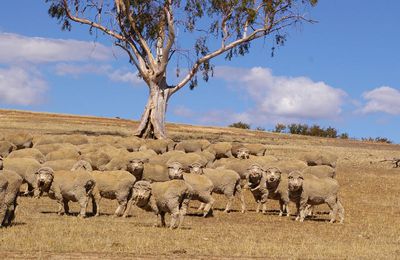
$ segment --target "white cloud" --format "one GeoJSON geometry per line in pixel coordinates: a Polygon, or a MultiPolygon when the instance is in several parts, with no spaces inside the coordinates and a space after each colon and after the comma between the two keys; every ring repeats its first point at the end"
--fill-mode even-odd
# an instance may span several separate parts
{"type": "Polygon", "coordinates": [[[172,109],[172,113],[177,116],[189,118],[194,116],[195,114],[195,112],[188,108],[182,105],[178,105],[180,106],[177,106],[172,109]]]}
{"type": "Polygon", "coordinates": [[[95,60],[109,60],[112,56],[111,48],[105,46],[99,43],[95,43],[86,41],[44,38],[38,37],[29,37],[21,35],[9,33],[0,33],[0,63],[14,64],[24,62],[39,63],[58,62],[62,61],[66,62],[71,61],[84,61],[92,59],[95,60]]]}
{"type": "Polygon", "coordinates": [[[43,101],[44,95],[47,89],[47,85],[46,83],[37,72],[28,71],[21,68],[16,67],[12,67],[7,69],[0,69],[0,103],[20,105],[24,105],[25,106],[30,105],[37,104],[43,101]]]}
{"type": "Polygon", "coordinates": [[[113,70],[112,66],[106,65],[82,64],[75,64],[61,63],[56,65],[55,69],[57,74],[62,76],[66,75],[70,75],[74,77],[77,77],[83,74],[91,74],[107,76],[111,81],[129,83],[133,85],[137,85],[145,83],[144,81],[138,77],[138,73],[129,71],[126,69],[121,69],[113,70]]]}
{"type": "Polygon", "coordinates": [[[301,119],[330,119],[337,118],[341,112],[341,107],[347,94],[343,90],[332,87],[323,82],[315,82],[306,77],[294,77],[274,76],[269,68],[256,67],[247,69],[224,67],[217,67],[215,74],[216,76],[230,82],[234,85],[240,87],[240,91],[246,91],[250,97],[254,102],[254,106],[250,111],[246,111],[236,116],[250,123],[260,124],[263,123],[271,123],[271,120],[288,120],[295,121],[301,119]]]}
{"type": "Polygon", "coordinates": [[[369,91],[364,93],[363,96],[367,101],[365,105],[361,110],[362,113],[367,113],[382,112],[394,115],[400,115],[400,90],[386,86],[382,86],[369,91]]]}
{"type": "Polygon", "coordinates": [[[129,83],[133,85],[135,85],[142,84],[144,81],[138,77],[138,73],[137,72],[135,73],[132,72],[119,69],[112,71],[111,73],[106,76],[108,76],[110,80],[120,82],[129,83]]]}

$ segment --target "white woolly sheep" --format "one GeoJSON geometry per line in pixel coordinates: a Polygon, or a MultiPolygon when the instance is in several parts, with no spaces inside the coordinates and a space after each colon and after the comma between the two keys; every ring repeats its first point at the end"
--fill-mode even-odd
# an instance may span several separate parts
{"type": "Polygon", "coordinates": [[[10,153],[7,158],[31,158],[36,160],[40,163],[44,163],[46,160],[44,155],[38,150],[34,148],[25,148],[27,149],[16,150],[10,153]]]}
{"type": "Polygon", "coordinates": [[[184,171],[188,171],[188,168],[185,167],[180,163],[176,161],[170,161],[167,166],[168,166],[168,172],[170,179],[182,179],[188,184],[192,187],[193,191],[192,199],[197,200],[207,205],[204,207],[203,216],[205,217],[209,214],[211,214],[212,205],[214,204],[215,200],[211,195],[213,190],[213,184],[209,178],[205,176],[196,174],[191,174],[184,171]]]}
{"type": "MultiPolygon", "coordinates": [[[[147,211],[151,211],[160,217],[160,227],[166,227],[165,218],[165,213],[171,213],[171,219],[170,228],[172,229],[181,227],[182,224],[187,211],[188,205],[193,192],[190,186],[185,181],[179,180],[171,180],[164,182],[152,183],[145,181],[139,181],[135,183],[132,193],[132,198],[126,211],[125,216],[129,213],[130,207],[134,201],[136,206],[147,211]]],[[[156,224],[158,227],[158,220],[156,224]]]]}
{"type": "Polygon", "coordinates": [[[18,195],[23,179],[16,173],[12,171],[2,170],[4,171],[0,171],[0,227],[5,226],[10,226],[15,217],[15,212],[17,205],[17,199],[18,195]]]}
{"type": "Polygon", "coordinates": [[[69,214],[68,201],[78,202],[80,206],[80,212],[78,216],[82,218],[86,217],[86,210],[89,198],[90,197],[95,186],[95,180],[87,171],[58,171],[54,172],[50,167],[41,167],[36,174],[36,180],[39,193],[39,198],[44,192],[48,194],[49,198],[57,201],[59,208],[57,213],[58,215],[69,214]]]}
{"type": "Polygon", "coordinates": [[[288,177],[288,182],[289,196],[290,200],[296,203],[297,213],[296,220],[303,222],[306,215],[308,206],[318,205],[326,203],[331,210],[330,215],[330,224],[336,221],[336,215],[339,215],[340,223],[343,223],[344,219],[344,209],[338,197],[339,185],[335,179],[329,178],[319,178],[312,175],[309,175],[305,178],[303,174],[299,171],[292,171],[288,177]]]}
{"type": "MultiPolygon", "coordinates": [[[[241,212],[244,213],[246,209],[244,198],[240,184],[240,176],[235,171],[222,168],[213,169],[205,168],[199,163],[195,163],[190,166],[190,172],[193,174],[198,174],[203,175],[207,177],[212,181],[213,185],[213,192],[219,194],[225,195],[228,199],[224,212],[229,212],[232,203],[235,195],[239,196],[241,204],[241,212]]],[[[199,209],[202,209],[206,205],[202,204],[199,209]]]]}

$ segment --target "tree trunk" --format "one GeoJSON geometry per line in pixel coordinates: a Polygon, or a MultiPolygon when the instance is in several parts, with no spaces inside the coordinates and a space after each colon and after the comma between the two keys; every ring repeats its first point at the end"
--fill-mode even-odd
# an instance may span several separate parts
{"type": "Polygon", "coordinates": [[[140,124],[135,133],[135,135],[142,138],[157,139],[166,139],[165,118],[167,108],[167,104],[170,96],[170,91],[166,85],[165,78],[160,85],[152,84],[149,86],[150,90],[149,98],[146,105],[145,110],[141,118],[140,124]]]}

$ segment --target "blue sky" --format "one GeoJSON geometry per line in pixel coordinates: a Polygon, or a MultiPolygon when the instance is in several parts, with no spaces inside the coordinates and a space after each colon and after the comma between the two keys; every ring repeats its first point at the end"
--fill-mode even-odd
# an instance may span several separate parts
{"type": "MultiPolygon", "coordinates": [[[[240,120],[249,123],[254,127],[260,126],[270,130],[277,122],[317,124],[325,127],[332,126],[352,137],[386,137],[400,144],[400,54],[399,50],[400,42],[400,1],[386,0],[367,4],[360,0],[346,1],[342,0],[328,1],[320,0],[318,6],[309,10],[308,16],[319,22],[290,28],[286,44],[275,51],[275,56],[271,57],[271,41],[262,39],[253,43],[249,54],[227,62],[221,57],[213,61],[216,67],[215,76],[207,82],[199,81],[199,87],[192,91],[185,87],[170,99],[166,121],[192,124],[224,126],[240,120]]],[[[99,36],[94,47],[94,37],[88,34],[86,26],[73,25],[72,32],[63,32],[55,20],[50,18],[47,13],[48,6],[42,1],[25,0],[16,4],[11,1],[4,1],[0,9],[0,104],[1,108],[126,118],[139,120],[144,108],[149,89],[135,76],[136,71],[127,61],[127,57],[106,37],[99,36]],[[14,9],[18,9],[18,20],[15,17],[14,9]]],[[[171,65],[169,83],[176,81],[171,65]]],[[[185,45],[185,38],[180,42],[185,45]]]]}

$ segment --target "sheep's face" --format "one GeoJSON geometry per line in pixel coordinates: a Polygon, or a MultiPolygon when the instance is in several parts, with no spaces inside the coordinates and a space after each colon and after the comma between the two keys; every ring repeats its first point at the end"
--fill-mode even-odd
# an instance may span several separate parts
{"type": "Polygon", "coordinates": [[[264,171],[261,166],[257,165],[251,165],[247,170],[248,186],[251,188],[253,188],[260,184],[264,171]]]}
{"type": "Polygon", "coordinates": [[[201,164],[197,163],[194,163],[189,166],[190,170],[190,173],[195,174],[201,174],[199,175],[203,174],[203,166],[201,164]]]}
{"type": "Polygon", "coordinates": [[[127,167],[129,172],[134,173],[132,172],[139,171],[143,171],[144,167],[144,161],[140,159],[132,159],[134,160],[130,160],[127,167]]]}
{"type": "Polygon", "coordinates": [[[136,205],[140,207],[143,206],[147,205],[147,203],[151,195],[151,186],[150,182],[146,181],[139,181],[135,183],[135,184],[132,191],[132,196],[135,201],[136,201],[136,205]]]}
{"type": "Polygon", "coordinates": [[[292,171],[288,176],[288,187],[289,191],[297,191],[301,189],[303,185],[304,178],[300,171],[292,171]]]}
{"type": "Polygon", "coordinates": [[[168,165],[168,170],[169,178],[172,179],[183,179],[183,175],[184,171],[182,164],[178,163],[179,162],[175,162],[168,165]]]}
{"type": "Polygon", "coordinates": [[[36,173],[37,186],[39,190],[46,192],[48,191],[53,181],[54,177],[54,173],[52,169],[48,167],[41,167],[36,173]]]}
{"type": "Polygon", "coordinates": [[[278,168],[275,167],[267,169],[265,175],[266,173],[266,181],[269,183],[279,182],[281,177],[281,172],[278,168]]]}
{"type": "Polygon", "coordinates": [[[73,166],[71,170],[74,171],[82,170],[85,171],[93,171],[93,169],[91,165],[88,161],[82,160],[79,161],[73,166]]]}
{"type": "Polygon", "coordinates": [[[237,153],[237,158],[242,159],[249,159],[250,155],[250,151],[246,148],[240,148],[237,153]]]}

